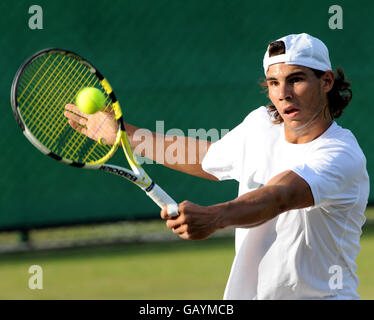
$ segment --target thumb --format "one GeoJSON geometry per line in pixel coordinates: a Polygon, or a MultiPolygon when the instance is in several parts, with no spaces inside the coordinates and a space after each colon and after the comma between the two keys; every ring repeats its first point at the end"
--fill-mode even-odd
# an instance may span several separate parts
{"type": "Polygon", "coordinates": [[[168,219],[169,215],[168,217],[167,210],[167,206],[163,207],[160,214],[162,220],[163,219],[168,219]]]}

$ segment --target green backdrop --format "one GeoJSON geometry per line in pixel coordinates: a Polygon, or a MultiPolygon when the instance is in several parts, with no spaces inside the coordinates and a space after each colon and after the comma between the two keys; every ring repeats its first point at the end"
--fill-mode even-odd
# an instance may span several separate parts
{"type": "MultiPolygon", "coordinates": [[[[369,174],[374,170],[373,135],[370,128],[373,122],[371,99],[374,43],[372,37],[374,4],[370,1],[337,1],[331,3],[321,0],[279,1],[225,1],[215,0],[169,1],[165,0],[111,1],[87,1],[65,0],[61,1],[4,1],[0,3],[1,16],[0,23],[0,90],[1,124],[0,229],[27,228],[94,221],[109,221],[123,219],[158,217],[158,207],[133,185],[108,174],[76,169],[62,165],[39,153],[23,136],[14,119],[9,102],[9,93],[13,77],[20,64],[34,52],[47,47],[59,47],[76,51],[94,63],[110,81],[123,108],[128,122],[154,130],[156,120],[165,120],[165,129],[180,128],[187,134],[187,129],[233,128],[253,109],[268,102],[258,84],[263,75],[262,60],[267,43],[289,33],[307,32],[322,39],[330,49],[330,56],[334,67],[343,66],[347,76],[352,81],[354,97],[352,103],[338,122],[354,132],[367,157],[369,174]],[[328,9],[331,4],[339,4],[343,10],[343,30],[330,30],[328,24],[330,16],[328,9]],[[29,7],[36,4],[43,8],[43,30],[32,30],[28,27],[29,7]]],[[[237,183],[232,181],[219,183],[188,176],[153,164],[145,166],[150,175],[178,201],[186,199],[206,205],[231,199],[237,194],[237,183]]],[[[120,153],[111,162],[121,165],[126,163],[120,153]]],[[[374,200],[372,192],[369,200],[374,200]]]]}

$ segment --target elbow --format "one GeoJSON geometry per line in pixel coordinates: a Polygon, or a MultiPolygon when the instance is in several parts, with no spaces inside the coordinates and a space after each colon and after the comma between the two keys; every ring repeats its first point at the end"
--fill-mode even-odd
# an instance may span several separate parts
{"type": "Polygon", "coordinates": [[[273,199],[274,217],[280,214],[293,209],[297,209],[307,207],[313,205],[313,201],[309,199],[308,194],[296,188],[290,188],[286,186],[279,185],[275,186],[272,186],[273,190],[271,191],[274,196],[273,199]]]}
{"type": "Polygon", "coordinates": [[[290,197],[293,197],[292,196],[285,187],[281,186],[272,186],[271,189],[274,189],[270,191],[273,196],[273,202],[272,211],[274,215],[273,217],[274,217],[290,209],[290,204],[291,202],[290,197]]]}

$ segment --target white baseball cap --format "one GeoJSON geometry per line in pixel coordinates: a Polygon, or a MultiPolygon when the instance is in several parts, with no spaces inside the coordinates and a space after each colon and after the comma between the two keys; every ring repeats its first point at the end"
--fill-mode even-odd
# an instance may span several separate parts
{"type": "Polygon", "coordinates": [[[332,70],[328,49],[322,41],[305,33],[295,34],[288,35],[277,40],[278,41],[283,41],[285,45],[285,53],[275,56],[269,57],[269,45],[263,60],[263,64],[265,75],[270,65],[283,62],[287,64],[299,65],[323,71],[332,70]]]}

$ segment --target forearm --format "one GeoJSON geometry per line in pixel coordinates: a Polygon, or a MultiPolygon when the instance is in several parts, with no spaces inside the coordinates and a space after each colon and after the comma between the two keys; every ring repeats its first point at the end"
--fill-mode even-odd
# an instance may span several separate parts
{"type": "Polygon", "coordinates": [[[214,212],[215,210],[217,214],[217,225],[218,229],[229,227],[241,227],[245,228],[257,226],[273,218],[282,212],[284,207],[283,203],[284,201],[281,196],[279,186],[267,186],[245,194],[231,201],[211,206],[214,212]]]}
{"type": "Polygon", "coordinates": [[[164,165],[172,169],[203,178],[213,180],[217,180],[215,177],[205,172],[202,168],[201,163],[211,143],[205,140],[199,140],[194,138],[181,136],[170,136],[148,131],[150,130],[141,129],[130,124],[126,124],[126,129],[130,142],[131,146],[135,153],[141,156],[149,158],[156,162],[164,165]]]}
{"type": "Polygon", "coordinates": [[[306,181],[289,169],[273,177],[264,187],[247,193],[231,201],[212,206],[217,214],[217,228],[223,228],[231,226],[253,227],[272,219],[278,215],[289,210],[309,207],[314,205],[314,199],[310,188],[306,181]]]}
{"type": "Polygon", "coordinates": [[[178,209],[180,215],[176,218],[168,217],[166,209],[162,209],[161,216],[164,219],[168,219],[167,226],[184,239],[204,239],[219,229],[225,228],[230,226],[237,227],[248,228],[257,226],[270,220],[282,213],[294,209],[305,208],[314,205],[313,195],[307,182],[291,170],[287,170],[275,176],[262,188],[246,193],[231,201],[210,206],[201,206],[188,201],[184,201],[180,203],[178,209]]]}
{"type": "Polygon", "coordinates": [[[280,204],[277,194],[277,187],[265,187],[245,194],[231,201],[206,207],[195,204],[189,201],[184,201],[178,206],[179,215],[176,219],[168,216],[165,207],[161,212],[161,217],[168,220],[166,225],[182,238],[187,239],[199,240],[204,239],[219,229],[230,227],[235,227],[248,228],[257,226],[271,219],[281,212],[279,204],[280,204]]]}

